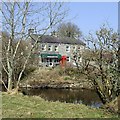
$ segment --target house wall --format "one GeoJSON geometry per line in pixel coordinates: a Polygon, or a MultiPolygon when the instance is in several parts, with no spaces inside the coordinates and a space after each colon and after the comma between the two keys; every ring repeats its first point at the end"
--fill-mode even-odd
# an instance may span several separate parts
{"type": "MultiPolygon", "coordinates": [[[[75,62],[71,59],[73,58],[73,53],[77,51],[81,53],[84,51],[85,47],[86,46],[80,45],[75,45],[77,44],[73,45],[69,44],[64,44],[50,43],[40,43],[39,45],[40,49],[40,53],[51,53],[56,54],[54,53],[61,54],[63,56],[64,55],[70,57],[70,62],[68,62],[72,64],[75,62]],[[46,49],[47,50],[43,51],[41,45],[42,47],[42,44],[46,45],[46,49]],[[52,51],[49,51],[48,48],[49,45],[53,46],[52,47],[52,51]],[[66,51],[66,46],[69,46],[70,47],[70,51],[66,51]],[[54,48],[57,44],[58,48],[58,51],[55,51],[54,48]],[[74,48],[75,46],[76,50],[74,50],[74,48]],[[80,48],[78,51],[79,46],[80,48]]],[[[39,62],[41,65],[41,56],[40,58],[40,62],[39,62]]],[[[82,62],[82,59],[81,60],[82,62]]]]}

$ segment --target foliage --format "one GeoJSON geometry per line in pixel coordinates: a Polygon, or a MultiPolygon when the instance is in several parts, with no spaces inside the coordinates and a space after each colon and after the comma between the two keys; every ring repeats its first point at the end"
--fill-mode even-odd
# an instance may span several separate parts
{"type": "Polygon", "coordinates": [[[65,80],[69,80],[72,79],[68,76],[65,76],[64,79],[65,80]]]}
{"type": "Polygon", "coordinates": [[[75,39],[81,37],[82,35],[82,33],[78,27],[78,26],[72,23],[68,22],[69,23],[63,23],[58,26],[57,30],[57,34],[60,36],[64,37],[64,36],[68,37],[75,38],[75,39]]]}

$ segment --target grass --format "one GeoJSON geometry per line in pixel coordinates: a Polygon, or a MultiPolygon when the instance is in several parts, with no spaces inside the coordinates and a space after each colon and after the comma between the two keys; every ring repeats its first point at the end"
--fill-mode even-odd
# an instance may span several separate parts
{"type": "Polygon", "coordinates": [[[115,115],[111,113],[107,112],[103,109],[93,108],[86,106],[82,104],[62,103],[60,102],[59,101],[55,102],[44,101],[46,100],[43,99],[39,97],[35,96],[25,96],[18,94],[20,95],[9,95],[5,93],[2,93],[2,112],[3,118],[115,118],[113,117],[117,118],[117,115],[115,115]]]}

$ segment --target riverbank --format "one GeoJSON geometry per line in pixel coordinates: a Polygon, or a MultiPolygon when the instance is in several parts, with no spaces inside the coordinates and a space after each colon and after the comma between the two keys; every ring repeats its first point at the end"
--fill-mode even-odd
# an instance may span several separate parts
{"type": "Polygon", "coordinates": [[[29,88],[57,88],[61,89],[65,88],[78,89],[80,88],[93,89],[93,86],[90,80],[89,82],[88,79],[86,79],[84,75],[81,74],[81,75],[77,73],[77,69],[69,68],[68,68],[64,70],[59,68],[50,69],[48,68],[44,69],[46,68],[41,68],[37,69],[33,72],[32,73],[25,77],[24,78],[21,82],[20,87],[29,88]]]}
{"type": "Polygon", "coordinates": [[[101,109],[93,108],[86,106],[82,104],[62,103],[60,102],[59,101],[55,102],[52,102],[46,101],[40,97],[34,96],[25,96],[21,94],[17,95],[9,95],[5,93],[2,93],[2,112],[3,118],[117,118],[117,115],[111,113],[106,111],[107,110],[101,109]]]}

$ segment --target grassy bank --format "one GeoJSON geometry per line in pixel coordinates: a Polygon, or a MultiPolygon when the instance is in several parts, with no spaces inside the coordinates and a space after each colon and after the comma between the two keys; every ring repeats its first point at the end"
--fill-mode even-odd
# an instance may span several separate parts
{"type": "Polygon", "coordinates": [[[32,86],[41,86],[48,85],[46,86],[54,88],[56,86],[61,87],[63,85],[74,85],[71,87],[76,88],[89,88],[91,89],[92,87],[92,83],[86,79],[84,75],[80,74],[79,75],[76,68],[65,68],[67,69],[56,68],[52,69],[48,68],[38,68],[40,69],[36,69],[33,73],[32,71],[28,76],[25,76],[21,81],[21,86],[27,86],[25,85],[32,86]]]}
{"type": "Polygon", "coordinates": [[[2,112],[3,118],[39,118],[112,118],[117,117],[117,116],[111,113],[109,113],[102,109],[91,108],[87,106],[80,104],[79,104],[61,103],[57,101],[58,102],[52,102],[46,101],[43,99],[39,97],[35,96],[31,96],[15,95],[9,95],[5,93],[2,93],[2,112]]]}

